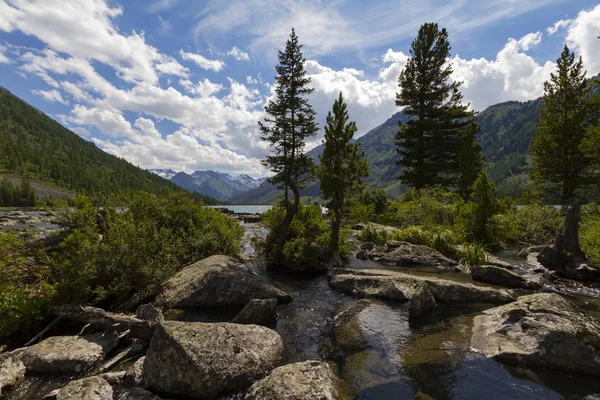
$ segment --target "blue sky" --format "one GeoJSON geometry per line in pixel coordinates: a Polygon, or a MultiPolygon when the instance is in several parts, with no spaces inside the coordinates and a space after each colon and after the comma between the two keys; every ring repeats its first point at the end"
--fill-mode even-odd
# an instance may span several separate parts
{"type": "MultiPolygon", "coordinates": [[[[449,29],[455,78],[464,82],[462,93],[473,108],[480,111],[493,104],[509,100],[525,101],[539,97],[565,42],[582,57],[589,74],[600,74],[600,3],[587,0],[393,0],[373,1],[345,0],[221,0],[193,1],[179,0],[131,1],[83,0],[1,0],[0,5],[0,84],[101,148],[146,168],[171,168],[177,171],[207,169],[258,176],[266,174],[259,161],[270,151],[260,140],[256,122],[263,118],[263,108],[271,95],[278,49],[282,49],[293,25],[298,32],[315,92],[310,97],[321,124],[340,90],[344,93],[352,119],[357,122],[359,137],[398,111],[394,104],[398,75],[406,63],[410,43],[422,23],[434,21],[449,29]]],[[[320,144],[322,132],[308,146],[320,144]]]]}

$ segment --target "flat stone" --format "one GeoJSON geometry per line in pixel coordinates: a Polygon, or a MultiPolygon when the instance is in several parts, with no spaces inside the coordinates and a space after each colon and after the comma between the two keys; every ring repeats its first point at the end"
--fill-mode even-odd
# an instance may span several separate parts
{"type": "Polygon", "coordinates": [[[113,390],[109,383],[105,380],[97,376],[69,382],[66,386],[59,391],[56,398],[58,400],[113,400],[113,390]]]}
{"type": "Polygon", "coordinates": [[[4,388],[13,386],[23,380],[25,376],[26,370],[25,366],[18,355],[10,353],[0,354],[0,396],[4,388]]]}
{"type": "Polygon", "coordinates": [[[252,299],[240,312],[234,319],[232,322],[240,324],[251,324],[264,325],[274,320],[277,307],[277,299],[252,299]]]}
{"type": "Polygon", "coordinates": [[[538,289],[540,286],[539,282],[534,281],[503,268],[490,265],[486,265],[482,266],[471,266],[471,275],[473,280],[483,282],[514,288],[531,289],[538,289]]]}
{"type": "Polygon", "coordinates": [[[118,400],[162,400],[161,398],[148,391],[138,387],[134,387],[136,388],[131,388],[126,390],[121,396],[119,396],[118,400]]]}

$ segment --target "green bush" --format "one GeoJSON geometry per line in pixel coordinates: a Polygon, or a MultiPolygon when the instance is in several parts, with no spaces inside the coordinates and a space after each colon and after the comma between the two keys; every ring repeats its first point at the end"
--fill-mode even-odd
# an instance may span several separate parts
{"type": "Polygon", "coordinates": [[[412,244],[428,246],[438,251],[444,255],[451,258],[456,258],[457,254],[456,244],[458,243],[458,239],[454,233],[451,230],[445,229],[437,231],[434,230],[426,231],[419,227],[413,227],[393,231],[391,235],[392,240],[404,241],[412,244]]]}
{"type": "Polygon", "coordinates": [[[455,201],[455,194],[438,189],[422,190],[419,197],[413,192],[409,192],[400,200],[394,202],[388,207],[389,211],[395,215],[396,225],[403,227],[416,226],[449,226],[453,224],[456,212],[455,201]]]}
{"type": "MultiPolygon", "coordinates": [[[[307,204],[300,203],[299,210],[290,226],[287,239],[284,247],[283,264],[290,264],[306,262],[314,255],[314,246],[328,247],[330,243],[331,231],[331,224],[328,217],[323,215],[321,206],[315,203],[307,204]]],[[[254,245],[268,257],[276,242],[278,229],[285,217],[285,210],[283,206],[279,205],[273,207],[262,215],[262,224],[268,232],[265,240],[254,239],[254,245]]],[[[340,233],[340,243],[339,248],[340,256],[345,257],[349,252],[348,241],[349,229],[342,229],[340,233]]]]}
{"type": "Polygon", "coordinates": [[[457,256],[460,262],[465,265],[472,266],[476,266],[485,264],[487,260],[487,253],[485,249],[482,245],[475,243],[469,243],[461,246],[458,252],[457,256]]]}
{"type": "Polygon", "coordinates": [[[550,205],[536,204],[532,204],[509,210],[493,217],[493,223],[500,239],[507,242],[538,244],[547,244],[552,242],[560,230],[564,221],[564,217],[559,209],[550,205]]]}
{"type": "Polygon", "coordinates": [[[481,172],[473,187],[473,191],[471,197],[472,200],[461,204],[458,208],[458,213],[457,224],[459,228],[468,242],[474,242],[486,244],[491,243],[497,239],[497,232],[492,219],[500,210],[500,204],[495,195],[495,187],[487,178],[486,172],[481,172]]]}
{"type": "Polygon", "coordinates": [[[372,225],[367,225],[361,232],[359,236],[359,240],[366,242],[373,242],[379,245],[384,245],[390,238],[390,230],[372,225]]]}
{"type": "Polygon", "coordinates": [[[358,196],[357,201],[359,203],[366,206],[373,206],[373,213],[380,214],[385,212],[390,202],[388,197],[383,189],[379,188],[367,188],[358,196]]]}
{"type": "Polygon", "coordinates": [[[582,208],[582,218],[579,232],[580,236],[580,243],[582,250],[589,260],[597,264],[600,264],[600,206],[596,204],[591,204],[582,208]]]}
{"type": "Polygon", "coordinates": [[[350,222],[355,223],[357,222],[368,223],[375,211],[375,205],[371,204],[367,205],[357,202],[349,205],[349,218],[350,222]]]}

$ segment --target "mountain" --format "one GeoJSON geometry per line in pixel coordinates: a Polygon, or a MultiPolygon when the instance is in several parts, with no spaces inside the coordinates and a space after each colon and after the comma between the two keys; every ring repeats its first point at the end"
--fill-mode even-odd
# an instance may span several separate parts
{"type": "MultiPolygon", "coordinates": [[[[4,88],[0,87],[0,179],[7,179],[16,182],[24,178],[35,182],[34,189],[40,188],[48,192],[48,188],[56,188],[55,193],[83,193],[96,198],[108,198],[132,191],[142,190],[158,194],[180,189],[173,183],[157,175],[136,166],[116,156],[109,154],[72,132],[4,88]]],[[[51,194],[48,196],[38,193],[42,197],[56,197],[51,194]]],[[[211,199],[204,199],[210,203],[211,199]]]]}
{"type": "Polygon", "coordinates": [[[196,171],[191,174],[184,172],[175,173],[173,170],[149,170],[164,177],[171,175],[170,181],[187,190],[213,197],[220,201],[228,201],[233,197],[239,196],[251,190],[258,188],[265,179],[257,179],[245,174],[237,176],[232,176],[227,173],[223,173],[209,170],[205,171],[196,171]]]}
{"type": "Polygon", "coordinates": [[[149,171],[160,176],[165,179],[170,180],[177,174],[177,172],[171,169],[148,169],[148,171],[149,171]]]}

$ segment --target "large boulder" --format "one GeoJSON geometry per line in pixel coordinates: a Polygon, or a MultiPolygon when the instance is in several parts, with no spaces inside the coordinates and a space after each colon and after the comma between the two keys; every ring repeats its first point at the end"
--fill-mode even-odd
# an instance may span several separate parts
{"type": "Polygon", "coordinates": [[[496,360],[519,364],[552,368],[600,376],[600,322],[587,314],[570,302],[557,294],[549,293],[541,293],[520,297],[516,302],[484,311],[483,315],[475,316],[471,340],[471,347],[496,360]]]}
{"type": "Polygon", "coordinates": [[[232,257],[220,255],[214,255],[188,266],[167,281],[155,302],[155,305],[164,309],[173,308],[213,307],[228,306],[245,306],[251,299],[265,299],[276,298],[281,302],[291,301],[291,296],[262,279],[248,267],[238,262],[232,257]]]}
{"type": "Polygon", "coordinates": [[[437,251],[429,247],[422,245],[416,245],[406,242],[390,241],[384,246],[378,246],[371,250],[369,254],[369,258],[384,265],[391,266],[422,266],[445,267],[453,267],[457,265],[457,262],[446,257],[437,251]]]}
{"type": "Polygon", "coordinates": [[[23,351],[21,359],[27,370],[32,372],[47,373],[79,373],[92,367],[104,359],[107,353],[113,350],[118,344],[117,338],[111,334],[107,334],[97,333],[97,334],[81,336],[57,336],[48,338],[39,343],[27,348],[23,351]]]}
{"type": "Polygon", "coordinates": [[[336,400],[340,398],[339,393],[339,379],[334,369],[330,364],[319,361],[306,361],[287,365],[276,368],[270,375],[259,381],[253,384],[245,398],[247,400],[336,400]]]}
{"type": "Polygon", "coordinates": [[[25,376],[26,370],[25,366],[18,355],[10,353],[0,354],[0,396],[4,388],[13,386],[20,382],[25,376]]]}
{"type": "Polygon", "coordinates": [[[101,377],[95,376],[69,382],[66,386],[59,391],[56,397],[57,400],[113,400],[113,391],[111,385],[101,377]]]}
{"type": "Polygon", "coordinates": [[[471,276],[473,280],[483,282],[514,288],[531,289],[537,289],[541,286],[539,282],[520,275],[501,267],[489,265],[485,265],[483,266],[473,266],[470,268],[471,272],[471,276]]]}
{"type": "Polygon", "coordinates": [[[139,358],[126,372],[124,378],[124,383],[129,385],[136,386],[141,386],[143,382],[144,372],[144,368],[143,368],[145,356],[139,358]]]}
{"type": "Polygon", "coordinates": [[[428,289],[436,302],[449,303],[482,303],[503,304],[513,301],[514,297],[506,290],[478,286],[466,283],[432,277],[411,275],[393,271],[373,270],[338,269],[332,272],[329,283],[331,287],[359,297],[375,297],[390,300],[407,301],[420,292],[417,290],[423,283],[428,289]]]}
{"type": "Polygon", "coordinates": [[[148,391],[138,387],[128,389],[123,393],[119,396],[118,400],[162,400],[161,398],[148,391]]]}
{"type": "Polygon", "coordinates": [[[232,323],[245,324],[251,324],[264,325],[274,320],[277,307],[277,299],[251,299],[248,303],[233,320],[232,323]]]}
{"type": "Polygon", "coordinates": [[[243,325],[227,323],[192,323],[168,321],[157,327],[144,362],[144,381],[147,386],[167,395],[174,396],[185,396],[202,399],[212,399],[221,394],[244,389],[276,367],[282,355],[283,345],[281,338],[275,331],[256,325],[243,325]]]}

